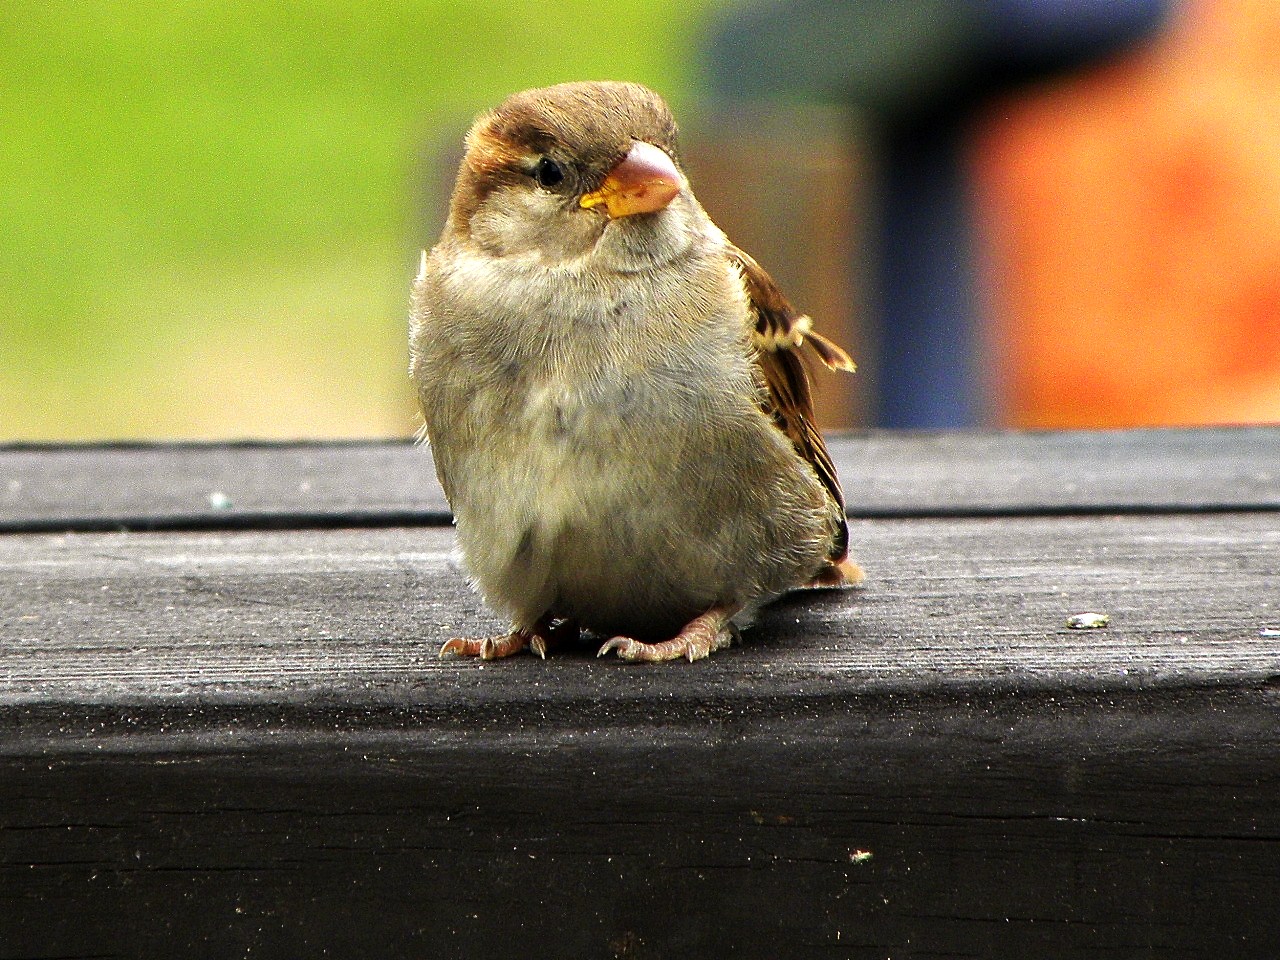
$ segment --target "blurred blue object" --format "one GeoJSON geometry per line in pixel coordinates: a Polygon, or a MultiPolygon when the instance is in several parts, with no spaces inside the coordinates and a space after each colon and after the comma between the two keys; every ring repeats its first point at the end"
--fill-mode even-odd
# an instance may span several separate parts
{"type": "Polygon", "coordinates": [[[1105,58],[1153,34],[1164,23],[1170,0],[779,0],[734,9],[713,25],[703,46],[704,70],[714,95],[722,101],[812,100],[849,106],[873,125],[876,219],[870,230],[873,286],[868,299],[876,311],[869,328],[878,345],[871,385],[873,418],[877,426],[939,428],[973,426],[990,420],[975,284],[973,221],[961,146],[974,106],[1010,87],[1105,58]]]}

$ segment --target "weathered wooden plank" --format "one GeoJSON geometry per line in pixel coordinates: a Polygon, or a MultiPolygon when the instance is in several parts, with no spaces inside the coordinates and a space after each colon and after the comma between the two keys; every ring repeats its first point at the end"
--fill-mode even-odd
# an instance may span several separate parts
{"type": "Polygon", "coordinates": [[[0,448],[0,530],[161,528],[314,525],[326,521],[346,523],[448,522],[449,509],[436,480],[428,449],[398,442],[90,445],[0,448]]]}
{"type": "Polygon", "coordinates": [[[864,591],[784,600],[741,645],[701,663],[643,667],[595,659],[589,649],[487,665],[434,657],[445,636],[500,629],[450,559],[453,542],[424,451],[390,445],[0,451],[0,497],[8,530],[117,523],[211,529],[145,533],[11,533],[0,537],[0,958],[252,955],[694,957],[1268,957],[1280,931],[1280,663],[1280,522],[1275,490],[1276,430],[1063,435],[856,436],[835,443],[849,488],[860,482],[882,516],[853,522],[853,545],[871,576],[864,591]],[[1106,630],[1068,631],[1066,617],[1092,609],[1111,615],[1106,630]],[[313,529],[217,529],[297,523],[313,529]],[[207,507],[211,491],[228,497],[230,508],[207,507]]]}
{"type": "Polygon", "coordinates": [[[1131,691],[1098,697],[1026,696],[947,700],[868,696],[779,700],[771,717],[714,707],[678,726],[663,715],[618,718],[606,703],[578,707],[586,725],[468,717],[421,722],[412,710],[383,731],[332,724],[300,738],[287,725],[247,723],[212,749],[196,738],[159,732],[122,752],[113,738],[77,754],[0,758],[0,957],[234,956],[744,958],[1140,957],[1179,960],[1215,956],[1272,960],[1280,934],[1280,762],[1275,689],[1250,690],[1131,691]]]}
{"type": "Polygon", "coordinates": [[[858,445],[841,451],[840,467],[853,499],[867,505],[856,509],[866,516],[1031,513],[1090,511],[1161,510],[1280,509],[1280,427],[1241,427],[1209,429],[1160,429],[1123,431],[871,433],[858,445]]]}
{"type": "Polygon", "coordinates": [[[452,631],[497,628],[450,563],[446,529],[34,535],[0,539],[0,956],[276,955],[689,957],[1195,957],[1272,958],[1280,917],[1280,639],[1257,634],[1275,616],[1278,529],[1271,514],[860,520],[853,530],[872,577],[864,592],[780,603],[743,645],[701,663],[637,668],[575,652],[487,665],[434,659],[436,644],[452,631]],[[1066,614],[1100,607],[1114,618],[1103,632],[1067,632],[1066,614]]]}
{"type": "Polygon", "coordinates": [[[435,715],[511,710],[512,721],[534,722],[547,708],[695,712],[717,701],[742,707],[778,696],[855,696],[873,692],[1066,690],[1260,684],[1280,675],[1280,637],[1263,635],[1280,619],[1280,524],[1273,513],[1186,515],[868,520],[853,523],[853,543],[870,576],[865,590],[790,597],[771,608],[743,646],[699,664],[653,669],[593,658],[590,647],[541,662],[529,656],[490,666],[435,657],[447,636],[498,633],[504,625],[485,609],[452,559],[453,535],[447,528],[0,536],[0,701],[16,735],[29,728],[22,708],[53,707],[73,725],[81,707],[92,714],[151,703],[190,707],[266,703],[289,708],[339,704],[355,709],[409,708],[435,715]],[[1067,630],[1070,614],[1098,610],[1112,617],[1105,631],[1067,630]]]}
{"type": "MultiPolygon", "coordinates": [[[[164,445],[0,448],[0,530],[159,528],[353,524],[441,523],[449,515],[426,448],[392,443],[164,445]]],[[[1147,430],[1114,432],[930,434],[863,433],[834,436],[830,443],[854,516],[939,515],[1046,511],[1280,509],[1280,427],[1244,427],[1206,430],[1147,430]]]]}

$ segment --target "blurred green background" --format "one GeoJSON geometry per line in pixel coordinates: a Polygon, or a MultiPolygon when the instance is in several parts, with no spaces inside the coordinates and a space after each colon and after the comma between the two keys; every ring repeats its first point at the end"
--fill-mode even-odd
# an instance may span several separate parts
{"type": "Polygon", "coordinates": [[[699,25],[715,0],[597,0],[591,3],[343,2],[36,2],[0,5],[0,440],[408,435],[417,426],[405,373],[407,296],[419,248],[434,242],[429,216],[440,175],[437,159],[476,113],[523,87],[581,78],[634,79],[663,91],[678,112],[691,95],[691,54],[699,25]]]}

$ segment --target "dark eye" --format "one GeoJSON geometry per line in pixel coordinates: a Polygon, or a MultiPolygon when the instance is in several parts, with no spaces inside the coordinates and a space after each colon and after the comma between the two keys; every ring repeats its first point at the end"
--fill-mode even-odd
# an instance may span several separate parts
{"type": "Polygon", "coordinates": [[[564,180],[564,172],[561,166],[554,160],[545,156],[540,158],[533,172],[534,177],[540,187],[547,189],[553,188],[564,180]]]}

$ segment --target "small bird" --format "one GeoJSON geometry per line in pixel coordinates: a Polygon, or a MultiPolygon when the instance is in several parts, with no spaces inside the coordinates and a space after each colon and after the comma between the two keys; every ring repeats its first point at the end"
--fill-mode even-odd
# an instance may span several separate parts
{"type": "Polygon", "coordinates": [[[675,121],[661,96],[633,82],[576,82],[519,92],[477,120],[470,130],[441,240],[423,259],[412,293],[410,366],[440,482],[453,509],[463,559],[488,604],[510,617],[512,629],[499,637],[449,639],[440,653],[496,659],[528,648],[538,655],[585,629],[608,639],[599,650],[632,661],[697,660],[725,647],[763,604],[796,587],[850,587],[864,576],[850,557],[842,490],[814,418],[803,347],[831,369],[853,370],[851,358],[795,310],[756,261],[729,242],[696,201],[680,165],[675,121]]]}

